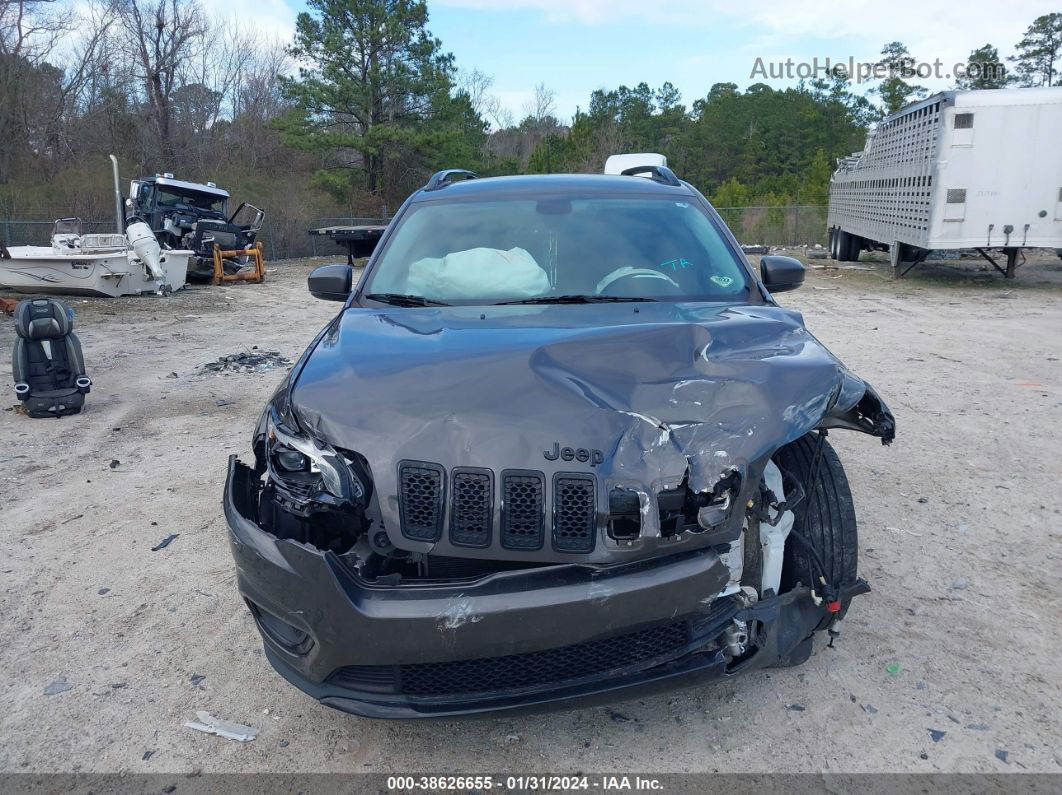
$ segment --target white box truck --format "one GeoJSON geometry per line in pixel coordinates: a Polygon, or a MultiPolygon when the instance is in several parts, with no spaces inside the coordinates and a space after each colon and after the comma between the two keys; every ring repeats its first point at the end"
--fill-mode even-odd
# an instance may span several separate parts
{"type": "Polygon", "coordinates": [[[831,256],[842,261],[856,260],[862,250],[888,250],[895,276],[902,276],[934,250],[976,250],[1008,278],[1013,278],[1020,251],[1025,248],[1062,248],[1062,87],[942,92],[885,117],[868,136],[864,150],[840,160],[829,187],[828,234],[831,256]],[[992,253],[1001,251],[1005,265],[996,260],[992,253]]]}

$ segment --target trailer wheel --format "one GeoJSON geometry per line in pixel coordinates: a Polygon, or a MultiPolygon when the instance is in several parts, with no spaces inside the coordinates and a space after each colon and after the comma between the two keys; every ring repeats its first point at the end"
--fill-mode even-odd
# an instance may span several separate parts
{"type": "Polygon", "coordinates": [[[863,238],[859,236],[849,234],[849,246],[847,254],[847,261],[858,261],[864,242],[863,238]]]}
{"type": "Polygon", "coordinates": [[[842,262],[846,262],[850,260],[851,241],[852,235],[842,229],[838,229],[836,235],[836,250],[835,260],[842,262]]]}
{"type": "Polygon", "coordinates": [[[837,258],[837,229],[831,226],[828,230],[828,253],[830,258],[835,259],[837,258]]]}

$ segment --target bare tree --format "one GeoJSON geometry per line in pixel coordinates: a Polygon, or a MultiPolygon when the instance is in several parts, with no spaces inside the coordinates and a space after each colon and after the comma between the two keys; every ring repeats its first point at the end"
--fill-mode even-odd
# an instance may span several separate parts
{"type": "Polygon", "coordinates": [[[135,61],[138,70],[137,77],[141,82],[152,114],[160,152],[164,160],[172,163],[176,156],[173,137],[173,114],[174,94],[179,86],[180,73],[203,47],[209,25],[197,0],[152,0],[150,4],[142,0],[123,0],[119,8],[119,14],[126,37],[127,50],[135,61]]]}
{"type": "Polygon", "coordinates": [[[533,96],[525,102],[523,108],[525,116],[540,124],[549,120],[553,122],[552,126],[556,126],[555,114],[556,110],[555,100],[557,92],[549,88],[544,83],[540,83],[535,86],[533,96]]]}
{"type": "Polygon", "coordinates": [[[30,94],[35,88],[40,96],[55,99],[62,86],[61,71],[47,63],[63,35],[72,28],[72,16],[69,9],[50,0],[0,0],[0,183],[8,181],[17,151],[28,148],[33,141],[35,129],[33,115],[39,106],[39,99],[30,100],[30,94]]]}

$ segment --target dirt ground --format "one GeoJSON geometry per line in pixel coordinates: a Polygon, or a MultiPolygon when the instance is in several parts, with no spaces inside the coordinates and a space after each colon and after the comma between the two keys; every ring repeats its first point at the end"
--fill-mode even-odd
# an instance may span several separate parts
{"type": "MultiPolygon", "coordinates": [[[[883,396],[897,416],[898,440],[887,449],[870,437],[839,431],[831,435],[849,472],[861,524],[861,569],[874,591],[855,602],[835,649],[820,646],[803,667],[756,673],[721,684],[603,707],[531,717],[420,723],[372,722],[325,709],[281,680],[266,663],[250,616],[236,593],[220,502],[227,455],[246,452],[256,416],[283,373],[199,374],[199,365],[256,345],[295,358],[337,308],[305,292],[309,261],[273,264],[266,284],[193,288],[170,298],[72,299],[93,385],[84,415],[59,421],[30,419],[16,412],[13,390],[0,403],[0,628],[0,771],[186,772],[191,771],[441,772],[780,771],[1062,771],[1060,516],[1062,508],[1062,260],[1045,256],[1023,267],[1012,284],[969,263],[918,269],[902,281],[890,281],[881,262],[840,269],[814,259],[805,288],[779,298],[804,312],[809,328],[883,396]],[[244,745],[183,727],[200,710],[259,728],[258,739],[244,745]],[[178,537],[164,549],[151,550],[170,533],[178,537]],[[57,681],[69,688],[46,696],[57,681]]],[[[6,366],[14,335],[9,318],[0,318],[0,363],[6,366]]]]}

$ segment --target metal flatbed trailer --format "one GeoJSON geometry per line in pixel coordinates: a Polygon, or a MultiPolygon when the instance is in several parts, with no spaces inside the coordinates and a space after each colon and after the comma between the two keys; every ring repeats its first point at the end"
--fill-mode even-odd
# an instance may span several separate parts
{"type": "Polygon", "coordinates": [[[353,265],[355,257],[366,257],[372,254],[387,225],[337,225],[317,228],[309,230],[309,235],[314,236],[327,237],[337,244],[347,249],[348,255],[347,264],[353,265]]]}

